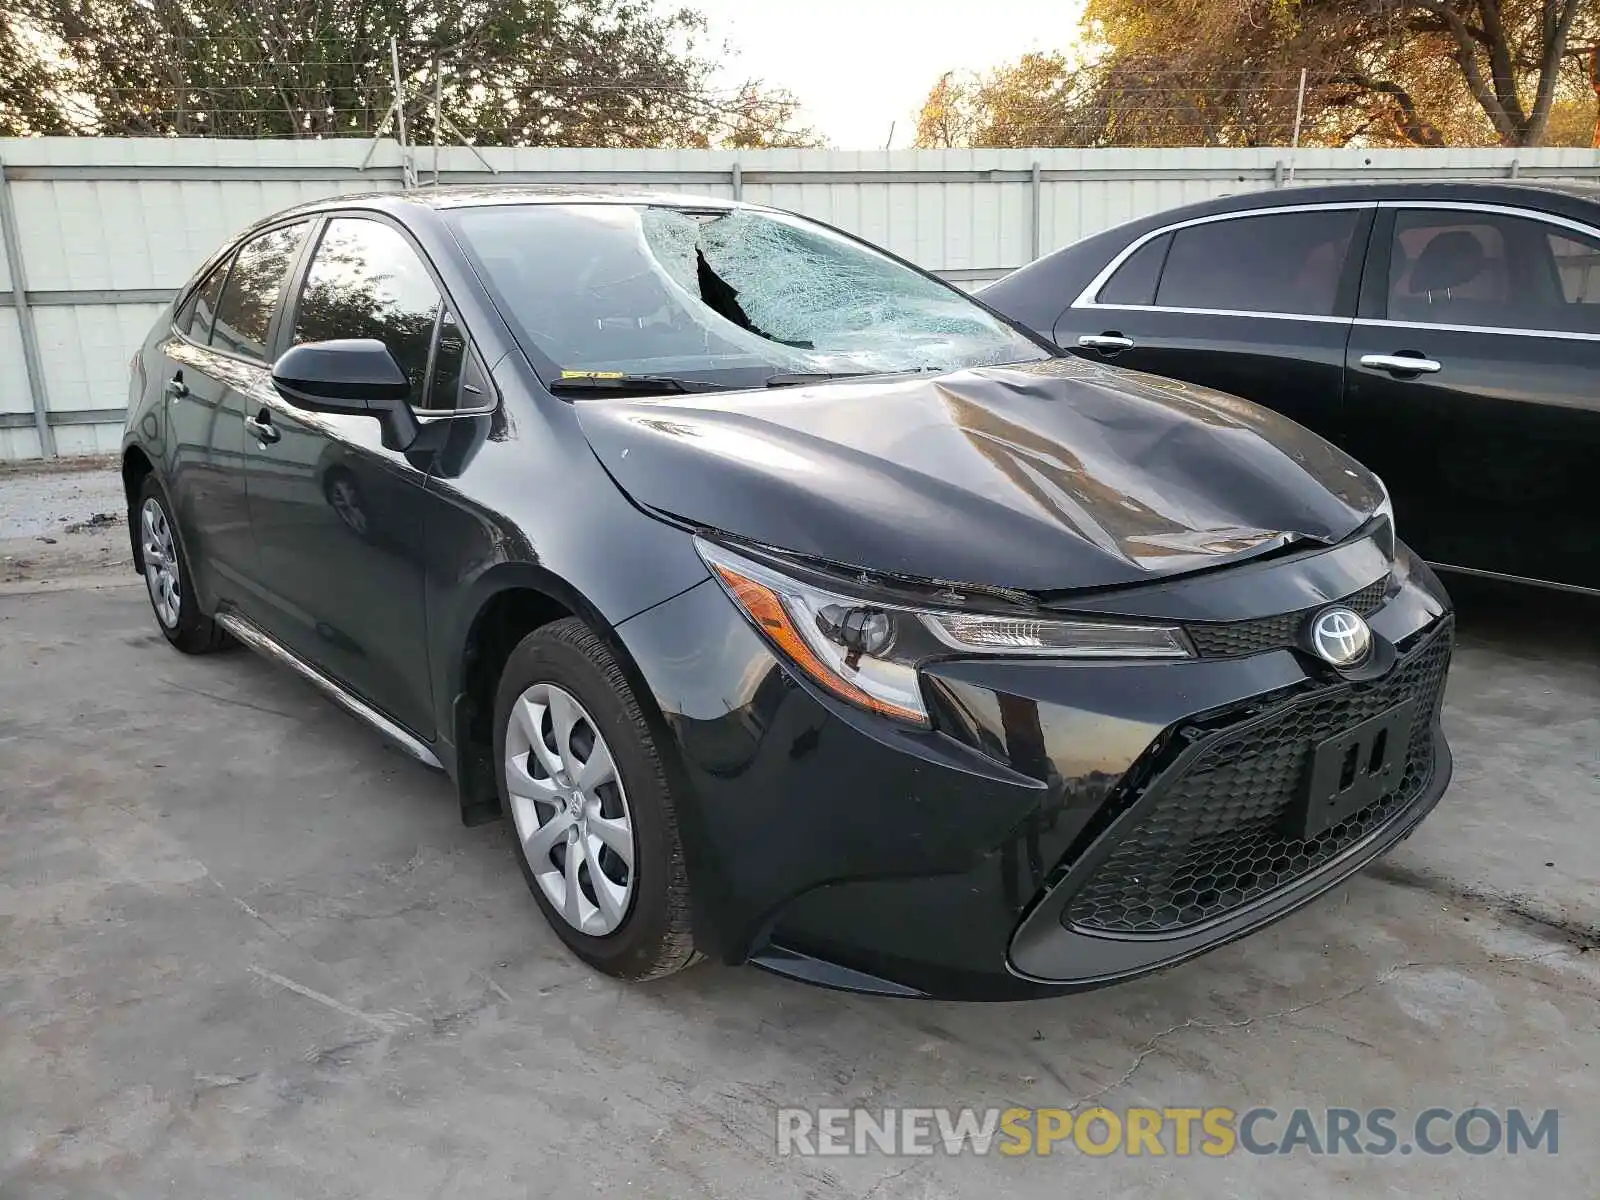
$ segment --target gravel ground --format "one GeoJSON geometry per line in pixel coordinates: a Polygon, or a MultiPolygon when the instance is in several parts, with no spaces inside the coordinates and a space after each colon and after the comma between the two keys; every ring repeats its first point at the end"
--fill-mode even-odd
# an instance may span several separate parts
{"type": "Polygon", "coordinates": [[[50,463],[32,463],[0,467],[0,587],[66,580],[127,572],[132,561],[124,519],[125,502],[115,460],[105,457],[50,463]]]}

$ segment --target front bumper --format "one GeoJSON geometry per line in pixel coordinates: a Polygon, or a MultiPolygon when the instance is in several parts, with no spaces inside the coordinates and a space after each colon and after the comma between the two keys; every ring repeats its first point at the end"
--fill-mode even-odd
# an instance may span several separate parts
{"type": "MultiPolygon", "coordinates": [[[[1284,916],[1375,858],[1412,830],[1447,787],[1452,764],[1438,721],[1452,634],[1448,602],[1432,573],[1402,549],[1370,625],[1390,664],[1377,678],[1345,679],[1298,649],[1282,648],[1162,664],[958,659],[929,666],[923,676],[937,728],[918,733],[847,707],[790,676],[712,582],[627,622],[619,629],[675,740],[680,825],[692,881],[698,942],[728,962],[746,961],[811,982],[863,991],[969,999],[1025,998],[1099,986],[1179,962],[1284,916]],[[1416,701],[1403,777],[1384,798],[1314,839],[1288,836],[1282,817],[1316,741],[1406,700],[1416,701]]],[[[1385,558],[1366,540],[1334,548],[1095,600],[1103,612],[1205,621],[1253,620],[1342,598],[1371,585],[1385,558]]]]}

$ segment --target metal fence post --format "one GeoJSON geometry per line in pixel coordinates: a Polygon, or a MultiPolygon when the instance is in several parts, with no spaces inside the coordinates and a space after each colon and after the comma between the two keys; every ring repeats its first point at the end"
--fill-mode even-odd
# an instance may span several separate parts
{"type": "Polygon", "coordinates": [[[1300,72],[1293,132],[1288,165],[1287,179],[1291,185],[1294,181],[1295,160],[1300,140],[1307,80],[1307,68],[1302,68],[1300,72]]]}
{"type": "Polygon", "coordinates": [[[1513,158],[1509,165],[1508,174],[1508,178],[1514,180],[1519,178],[1520,164],[1519,159],[1513,158]]]}
{"type": "Polygon", "coordinates": [[[417,186],[414,161],[408,141],[405,113],[406,94],[401,75],[396,37],[390,36],[391,60],[395,98],[395,114],[397,133],[401,156],[402,185],[407,191],[417,186]]]}
{"type": "Polygon", "coordinates": [[[3,242],[23,351],[24,371],[30,393],[41,456],[45,458],[58,457],[50,422],[48,400],[33,314],[29,302],[27,281],[14,205],[4,163],[0,160],[0,238],[3,242]]]}
{"type": "Polygon", "coordinates": [[[737,201],[742,199],[743,188],[742,167],[740,163],[736,161],[731,165],[731,184],[732,198],[737,201]]]}
{"type": "Polygon", "coordinates": [[[1031,227],[1030,262],[1036,260],[1041,256],[1042,240],[1042,165],[1036,160],[1031,163],[1030,178],[1031,204],[1031,227]]]}

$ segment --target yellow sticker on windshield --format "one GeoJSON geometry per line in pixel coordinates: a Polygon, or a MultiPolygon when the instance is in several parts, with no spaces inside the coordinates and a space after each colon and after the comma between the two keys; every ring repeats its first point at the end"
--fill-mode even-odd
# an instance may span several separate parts
{"type": "Polygon", "coordinates": [[[591,371],[562,369],[560,378],[567,379],[585,378],[594,379],[621,379],[626,378],[626,373],[618,371],[591,371]]]}

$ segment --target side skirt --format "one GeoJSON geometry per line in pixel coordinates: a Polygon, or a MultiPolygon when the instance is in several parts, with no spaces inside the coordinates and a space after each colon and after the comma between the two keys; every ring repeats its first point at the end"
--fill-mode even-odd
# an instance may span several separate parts
{"type": "Polygon", "coordinates": [[[224,609],[215,615],[214,620],[243,644],[265,657],[286,665],[322,691],[337,704],[375,729],[408,755],[436,770],[444,770],[443,765],[426,743],[369,705],[236,612],[224,609]]]}

